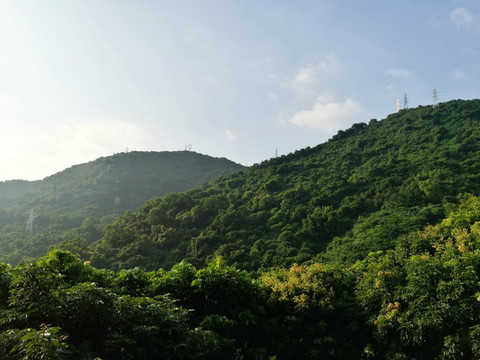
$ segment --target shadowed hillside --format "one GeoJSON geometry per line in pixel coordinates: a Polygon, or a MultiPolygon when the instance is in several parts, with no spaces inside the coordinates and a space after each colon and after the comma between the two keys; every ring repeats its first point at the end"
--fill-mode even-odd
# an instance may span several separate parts
{"type": "Polygon", "coordinates": [[[187,151],[178,152],[137,152],[123,153],[101,158],[85,164],[77,165],[39,181],[9,181],[0,183],[0,258],[14,262],[25,256],[37,256],[45,252],[49,245],[57,243],[67,237],[86,237],[87,243],[96,240],[102,236],[103,226],[113,220],[114,216],[122,214],[128,210],[137,210],[147,200],[155,196],[162,196],[168,193],[185,191],[221,176],[242,170],[243,166],[222,158],[216,158],[187,151]],[[33,225],[29,233],[25,233],[27,217],[33,209],[33,225]],[[77,232],[71,230],[83,226],[83,230],[77,232]],[[72,233],[65,234],[66,230],[72,233]]]}

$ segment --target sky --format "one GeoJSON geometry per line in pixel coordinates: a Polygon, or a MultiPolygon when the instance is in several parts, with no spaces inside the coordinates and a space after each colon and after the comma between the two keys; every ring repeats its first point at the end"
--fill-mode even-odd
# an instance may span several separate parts
{"type": "Polygon", "coordinates": [[[384,118],[395,111],[397,97],[403,107],[406,94],[409,107],[432,104],[434,88],[440,101],[480,98],[480,1],[424,0],[420,1],[350,0],[103,0],[0,0],[0,181],[15,179],[38,180],[76,164],[127,151],[177,151],[186,149],[216,157],[224,157],[247,166],[323,142],[355,123],[384,118]]]}

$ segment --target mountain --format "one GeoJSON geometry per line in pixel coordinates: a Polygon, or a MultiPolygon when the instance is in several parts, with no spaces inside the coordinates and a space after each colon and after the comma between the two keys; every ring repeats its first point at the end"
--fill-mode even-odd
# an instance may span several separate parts
{"type": "Polygon", "coordinates": [[[39,181],[8,181],[0,183],[0,259],[7,261],[16,262],[24,256],[37,256],[45,252],[49,246],[69,237],[79,236],[88,238],[88,243],[102,237],[102,228],[116,216],[128,210],[137,210],[147,200],[155,196],[162,196],[169,193],[186,191],[218,177],[242,170],[243,166],[223,158],[215,158],[188,151],[177,152],[136,152],[122,153],[107,157],[103,157],[88,163],[77,165],[39,181]],[[30,230],[25,228],[30,212],[33,216],[30,230]],[[79,232],[71,231],[83,225],[84,229],[79,232]]]}
{"type": "Polygon", "coordinates": [[[136,213],[127,213],[107,228],[104,238],[88,248],[93,265],[117,269],[141,266],[147,269],[170,266],[184,259],[198,266],[203,266],[215,256],[221,256],[228,264],[251,271],[314,261],[350,264],[374,251],[392,248],[399,237],[442,219],[465,193],[480,194],[480,100],[456,100],[434,106],[424,106],[395,113],[380,121],[373,119],[366,123],[354,124],[349,130],[341,131],[326,143],[270,160],[189,191],[151,199],[136,213]]]}
{"type": "Polygon", "coordinates": [[[13,267],[0,263],[0,359],[34,358],[67,359],[241,359],[480,359],[480,202],[478,181],[480,101],[454,101],[434,107],[423,107],[394,114],[381,121],[372,120],[368,125],[358,124],[320,146],[266,162],[183,193],[170,194],[147,201],[137,213],[128,212],[106,228],[104,239],[89,248],[78,239],[63,242],[61,246],[79,249],[91,257],[92,263],[59,248],[40,258],[13,267]],[[320,249],[307,258],[306,264],[255,270],[258,259],[291,262],[295,256],[305,256],[307,247],[320,249]],[[182,261],[168,270],[152,267],[183,256],[201,266],[182,261]],[[115,271],[93,267],[92,262],[112,267],[140,265],[151,269],[134,268],[115,271]],[[250,274],[226,262],[247,266],[251,259],[250,274]],[[291,249],[284,259],[271,257],[287,250],[291,249]]]}

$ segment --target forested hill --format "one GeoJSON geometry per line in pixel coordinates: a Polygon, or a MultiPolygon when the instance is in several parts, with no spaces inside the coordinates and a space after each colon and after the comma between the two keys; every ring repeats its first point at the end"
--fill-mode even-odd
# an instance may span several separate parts
{"type": "Polygon", "coordinates": [[[103,226],[113,220],[114,215],[121,215],[127,210],[138,210],[145,201],[155,196],[162,196],[168,193],[185,191],[221,176],[243,170],[243,166],[223,158],[215,158],[189,151],[176,152],[128,152],[100,158],[91,162],[74,166],[40,181],[12,181],[0,182],[0,260],[14,263],[28,256],[38,256],[46,252],[49,246],[66,239],[83,238],[89,243],[102,237],[103,226]],[[26,231],[27,217],[33,209],[33,221],[30,231],[26,231]]]}
{"type": "Polygon", "coordinates": [[[432,106],[400,111],[381,121],[374,120],[354,125],[346,131],[341,131],[326,143],[267,161],[185,193],[173,194],[147,201],[138,213],[127,213],[106,229],[105,237],[89,249],[93,265],[117,269],[139,266],[149,269],[169,266],[183,259],[200,266],[214,256],[220,255],[229,264],[251,271],[317,260],[331,262],[351,263],[371,251],[392,248],[398,236],[440,221],[463,193],[480,194],[480,100],[464,101],[458,100],[432,106]]]}
{"type": "Polygon", "coordinates": [[[162,196],[168,193],[185,191],[212,180],[222,175],[230,174],[243,169],[244,167],[224,158],[215,158],[189,151],[167,152],[138,152],[134,151],[101,158],[91,162],[74,166],[40,181],[12,181],[0,182],[0,209],[11,207],[18,209],[27,210],[31,208],[51,210],[58,212],[78,211],[85,207],[90,215],[105,215],[111,213],[117,200],[117,211],[122,213],[128,210],[136,210],[147,200],[154,196],[162,196]]]}

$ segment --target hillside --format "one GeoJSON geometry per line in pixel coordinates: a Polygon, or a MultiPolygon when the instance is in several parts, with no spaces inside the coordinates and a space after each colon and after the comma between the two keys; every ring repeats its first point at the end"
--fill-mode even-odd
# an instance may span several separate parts
{"type": "Polygon", "coordinates": [[[369,125],[357,124],[320,146],[266,162],[183,193],[170,194],[147,201],[137,213],[128,212],[106,228],[105,237],[89,249],[79,238],[60,244],[92,257],[91,263],[70,252],[57,249],[40,258],[13,267],[0,263],[0,358],[101,359],[279,359],[480,359],[480,197],[467,193],[478,193],[480,101],[453,101],[434,108],[424,107],[393,114],[382,121],[371,120],[369,125]],[[288,263],[304,257],[306,264],[266,268],[267,261],[288,263]],[[159,268],[182,256],[192,262],[175,263],[170,270],[159,268]],[[108,265],[119,270],[99,269],[91,264],[108,265]],[[140,265],[152,271],[140,268],[120,269],[140,265]]]}
{"type": "Polygon", "coordinates": [[[185,262],[177,264],[169,271],[158,269],[148,272],[138,268],[116,272],[97,269],[69,252],[56,250],[37,260],[12,268],[0,263],[0,359],[160,359],[280,359],[284,360],[305,359],[370,359],[463,360],[480,358],[480,197],[464,197],[449,216],[438,224],[413,232],[398,242],[394,250],[373,252],[350,267],[315,263],[311,265],[271,269],[257,277],[229,266],[218,258],[199,270],[185,262]]]}
{"type": "Polygon", "coordinates": [[[136,152],[122,153],[98,159],[89,163],[77,165],[39,181],[9,181],[0,183],[0,260],[16,262],[25,256],[37,256],[43,254],[50,245],[57,243],[65,238],[80,237],[86,238],[87,243],[99,239],[103,232],[103,226],[112,221],[114,217],[128,210],[137,210],[147,200],[155,196],[162,196],[168,193],[185,191],[221,176],[242,170],[243,166],[222,158],[216,158],[187,151],[178,152],[136,152]],[[32,227],[29,233],[25,232],[27,217],[32,209],[34,214],[32,227]]]}
{"type": "Polygon", "coordinates": [[[373,119],[367,123],[356,124],[346,131],[341,131],[326,143],[267,161],[187,192],[151,199],[136,213],[127,213],[106,229],[105,237],[89,249],[92,264],[116,269],[140,266],[149,269],[170,266],[183,259],[201,267],[212,257],[220,255],[229,264],[251,271],[296,263],[308,263],[316,260],[349,264],[371,252],[391,248],[400,236],[440,220],[458,200],[458,196],[463,193],[480,194],[480,100],[458,101],[400,111],[381,121],[373,119]]]}

